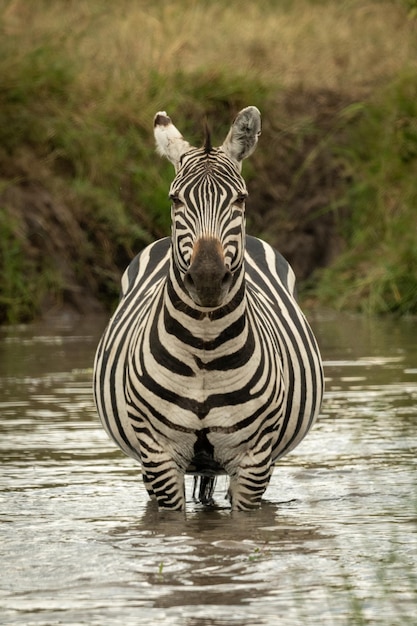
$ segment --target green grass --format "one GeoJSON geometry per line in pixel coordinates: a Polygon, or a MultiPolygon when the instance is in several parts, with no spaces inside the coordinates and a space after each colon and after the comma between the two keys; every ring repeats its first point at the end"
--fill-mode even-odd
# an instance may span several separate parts
{"type": "Polygon", "coordinates": [[[22,240],[22,235],[19,231],[19,224],[12,219],[8,219],[0,213],[0,266],[3,270],[0,274],[0,310],[4,316],[4,321],[11,323],[18,321],[30,321],[37,313],[42,302],[50,293],[57,294],[61,292],[60,278],[51,265],[47,257],[42,258],[36,257],[28,258],[26,247],[22,240]]]}
{"type": "MultiPolygon", "coordinates": [[[[204,118],[208,116],[215,142],[220,142],[237,109],[252,103],[262,110],[266,128],[253,164],[246,165],[247,174],[273,186],[275,177],[264,173],[273,162],[279,170],[284,157],[279,144],[284,138],[295,170],[288,174],[287,189],[302,185],[304,174],[314,168],[323,149],[333,152],[334,163],[343,163],[345,191],[319,210],[323,213],[348,208],[342,227],[347,252],[315,283],[315,298],[339,307],[353,306],[372,311],[416,311],[414,272],[415,248],[410,210],[415,200],[413,181],[415,170],[415,87],[413,83],[417,54],[413,3],[396,1],[342,2],[303,0],[280,2],[267,0],[257,3],[181,0],[174,3],[126,0],[116,4],[105,0],[86,2],[0,0],[0,201],[1,239],[0,322],[32,318],[45,308],[45,301],[83,300],[88,293],[111,307],[117,297],[119,275],[132,256],[151,240],[169,233],[170,221],[167,191],[172,178],[171,165],[155,156],[151,123],[156,110],[166,109],[190,141],[200,143],[204,118]],[[308,96],[327,90],[359,102],[355,115],[348,111],[329,128],[320,126],[306,111],[283,107],[283,94],[299,90],[308,96]],[[305,137],[314,145],[303,155],[305,137]],[[370,225],[376,218],[379,227],[373,234],[370,225]]],[[[268,230],[253,216],[259,232],[268,230]]],[[[282,205],[272,208],[282,220],[282,205]]]]}
{"type": "Polygon", "coordinates": [[[416,227],[417,185],[417,76],[413,72],[403,74],[369,101],[355,106],[346,141],[338,147],[338,153],[343,162],[347,180],[344,202],[349,211],[342,228],[347,244],[347,249],[331,267],[323,270],[315,286],[319,300],[341,309],[354,307],[372,313],[396,312],[401,314],[417,313],[417,231],[416,227]]]}

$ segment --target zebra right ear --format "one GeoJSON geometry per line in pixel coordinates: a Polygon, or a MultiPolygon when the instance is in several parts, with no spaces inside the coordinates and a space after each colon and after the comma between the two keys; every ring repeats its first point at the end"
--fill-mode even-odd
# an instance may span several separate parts
{"type": "Polygon", "coordinates": [[[190,145],[184,138],[172,122],[170,117],[166,113],[164,110],[156,114],[154,120],[154,132],[156,143],[157,151],[160,155],[168,158],[174,165],[176,171],[178,172],[181,156],[190,149],[190,145]]]}
{"type": "Polygon", "coordinates": [[[221,148],[231,159],[235,161],[239,169],[241,168],[241,161],[251,155],[255,149],[261,130],[261,115],[259,110],[254,106],[248,106],[239,112],[233,123],[225,140],[221,148]]]}

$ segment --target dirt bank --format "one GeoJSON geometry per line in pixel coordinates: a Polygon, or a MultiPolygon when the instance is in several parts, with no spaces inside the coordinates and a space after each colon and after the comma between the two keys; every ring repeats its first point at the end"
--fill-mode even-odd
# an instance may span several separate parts
{"type": "MultiPolygon", "coordinates": [[[[130,221],[141,221],[144,237],[136,236],[129,240],[114,231],[111,224],[101,220],[71,188],[71,166],[39,152],[35,145],[25,145],[9,155],[1,154],[0,162],[4,184],[0,196],[0,202],[9,220],[6,242],[3,246],[3,263],[9,247],[16,244],[21,253],[16,269],[30,278],[28,288],[34,301],[33,306],[28,306],[26,317],[39,314],[44,315],[63,309],[83,314],[111,308],[118,291],[118,283],[121,273],[130,260],[148,241],[161,235],[161,227],[153,224],[146,206],[139,206],[136,197],[122,197],[130,221]]],[[[297,90],[280,94],[264,114],[263,131],[259,146],[250,163],[247,176],[250,195],[247,207],[248,232],[265,238],[289,260],[301,282],[310,276],[316,268],[327,266],[344,247],[338,225],[340,211],[331,210],[337,201],[344,184],[344,173],[334,153],[340,121],[340,112],[350,101],[344,95],[327,91],[316,92],[297,90]]],[[[7,319],[7,302],[2,302],[1,319],[7,319]]],[[[150,137],[149,150],[153,149],[150,137]]]]}

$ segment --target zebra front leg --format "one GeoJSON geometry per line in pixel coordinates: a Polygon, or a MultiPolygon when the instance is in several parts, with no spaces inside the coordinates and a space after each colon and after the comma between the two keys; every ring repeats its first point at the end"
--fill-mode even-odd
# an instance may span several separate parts
{"type": "Polygon", "coordinates": [[[142,468],[142,479],[147,492],[151,500],[156,500],[156,497],[153,491],[150,480],[149,480],[143,467],[142,468]]]}
{"type": "Polygon", "coordinates": [[[260,459],[251,452],[243,458],[238,467],[230,472],[230,477],[229,496],[233,510],[249,510],[259,508],[263,494],[268,486],[273,467],[269,455],[260,459]]]}
{"type": "Polygon", "coordinates": [[[156,499],[159,509],[180,510],[185,510],[185,496],[184,473],[168,455],[160,454],[157,459],[142,461],[143,467],[143,480],[148,493],[152,499],[156,499]]]}

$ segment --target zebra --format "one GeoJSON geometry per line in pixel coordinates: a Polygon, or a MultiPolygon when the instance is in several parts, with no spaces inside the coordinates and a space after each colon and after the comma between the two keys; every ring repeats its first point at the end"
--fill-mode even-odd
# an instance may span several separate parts
{"type": "Polygon", "coordinates": [[[276,460],[296,447],[315,422],[322,402],[323,384],[322,362],[315,337],[296,301],[294,272],[282,255],[261,239],[245,235],[245,203],[248,193],[241,171],[242,161],[254,152],[261,130],[261,114],[255,106],[246,107],[238,113],[221,147],[212,147],[208,131],[203,148],[191,147],[163,110],[153,118],[157,152],[171,161],[176,173],[170,188],[172,234],[147,246],[130,263],[122,277],[120,302],[98,345],[94,366],[94,392],[97,411],[108,434],[123,451],[140,462],[144,484],[150,497],[156,500],[159,509],[186,510],[184,476],[189,473],[195,477],[194,499],[211,505],[216,475],[228,475],[228,496],[232,511],[259,508],[276,460]]]}

